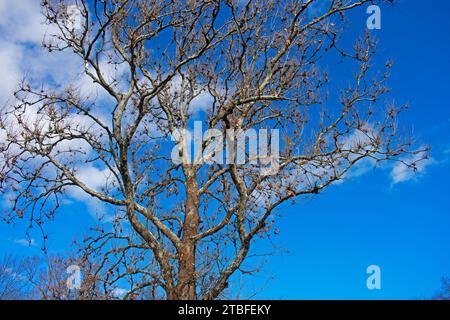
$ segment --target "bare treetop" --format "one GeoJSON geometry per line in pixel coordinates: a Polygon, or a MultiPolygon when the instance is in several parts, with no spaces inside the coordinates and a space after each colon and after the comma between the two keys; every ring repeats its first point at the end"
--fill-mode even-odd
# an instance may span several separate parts
{"type": "Polygon", "coordinates": [[[59,84],[37,83],[31,78],[23,81],[15,95],[16,102],[2,110],[0,123],[6,137],[0,145],[2,161],[0,174],[2,190],[14,194],[13,208],[8,215],[30,218],[30,224],[41,227],[46,219],[52,218],[62,199],[75,192],[90,196],[105,204],[114,217],[107,224],[95,229],[82,245],[84,259],[95,261],[93,276],[108,296],[119,285],[128,289],[123,298],[214,299],[223,296],[233,273],[254,273],[252,266],[244,266],[254,239],[270,237],[279,205],[303,195],[314,195],[342,178],[362,160],[375,164],[384,160],[402,161],[400,156],[411,151],[419,155],[418,162],[426,156],[425,150],[410,151],[411,139],[399,139],[396,117],[403,108],[383,105],[390,62],[381,71],[372,69],[375,43],[367,33],[351,49],[339,47],[339,37],[345,26],[344,13],[371,1],[201,1],[63,0],[42,2],[42,11],[50,30],[42,46],[49,51],[69,51],[78,56],[84,67],[83,73],[99,91],[87,93],[74,83],[59,84]],[[232,151],[230,161],[217,161],[217,132],[226,137],[218,145],[235,150],[240,145],[228,133],[279,129],[279,141],[272,135],[266,139],[267,148],[279,147],[276,157],[251,159],[251,152],[245,148],[243,164],[232,151]],[[355,73],[337,93],[322,61],[331,57],[344,59],[355,73]],[[200,121],[204,130],[216,130],[199,141],[204,153],[190,153],[179,132],[193,133],[194,121],[200,121]],[[92,168],[101,173],[101,182],[93,182],[85,168],[92,168]],[[192,161],[174,161],[172,149],[182,157],[187,153],[193,157],[192,161]]]}

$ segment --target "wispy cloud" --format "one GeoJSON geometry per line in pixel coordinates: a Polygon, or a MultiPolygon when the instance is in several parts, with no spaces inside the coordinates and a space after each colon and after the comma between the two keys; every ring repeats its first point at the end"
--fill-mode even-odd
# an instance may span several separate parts
{"type": "Polygon", "coordinates": [[[32,247],[33,246],[37,246],[37,244],[34,238],[30,238],[32,239],[16,239],[15,238],[14,243],[18,244],[22,246],[32,247]]]}
{"type": "Polygon", "coordinates": [[[436,160],[432,158],[424,158],[424,153],[419,153],[406,158],[403,158],[401,162],[396,163],[392,168],[391,173],[392,183],[396,184],[412,180],[416,180],[425,174],[427,168],[431,165],[436,163],[436,160]],[[413,164],[411,163],[415,163],[414,167],[412,167],[407,164],[413,164]]]}

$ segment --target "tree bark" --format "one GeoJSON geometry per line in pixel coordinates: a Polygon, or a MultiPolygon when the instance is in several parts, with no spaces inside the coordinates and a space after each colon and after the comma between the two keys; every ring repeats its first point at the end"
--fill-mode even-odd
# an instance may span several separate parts
{"type": "Polygon", "coordinates": [[[200,221],[199,210],[199,199],[198,184],[195,178],[195,175],[188,171],[186,182],[186,206],[183,230],[182,245],[179,251],[179,261],[178,282],[175,288],[175,298],[182,300],[197,300],[196,283],[196,271],[195,267],[196,263],[196,241],[192,239],[197,233],[200,221]]]}

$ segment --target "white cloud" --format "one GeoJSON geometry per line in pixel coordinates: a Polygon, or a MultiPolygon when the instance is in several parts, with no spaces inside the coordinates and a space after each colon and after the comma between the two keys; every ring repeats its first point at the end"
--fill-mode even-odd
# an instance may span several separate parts
{"type": "Polygon", "coordinates": [[[7,102],[12,97],[12,93],[19,82],[21,74],[20,69],[19,63],[21,59],[22,55],[22,51],[20,47],[12,43],[1,41],[0,37],[0,44],[1,48],[0,53],[0,68],[2,75],[0,78],[0,104],[7,102]]]}
{"type": "Polygon", "coordinates": [[[37,244],[34,238],[30,238],[32,239],[16,239],[15,238],[14,243],[21,245],[22,246],[32,247],[30,246],[37,246],[37,244]]]}
{"type": "Polygon", "coordinates": [[[194,114],[196,114],[200,111],[202,111],[206,112],[211,109],[213,104],[214,100],[213,96],[204,90],[198,94],[198,96],[193,99],[190,106],[190,112],[194,114]]]}
{"type": "MultiPolygon", "coordinates": [[[[95,98],[100,101],[99,108],[90,111],[100,118],[106,124],[109,117],[105,108],[108,104],[106,100],[108,94],[83,73],[84,67],[83,62],[71,52],[48,52],[41,47],[42,42],[47,35],[56,34],[55,29],[44,24],[44,18],[41,13],[40,1],[34,0],[21,0],[17,1],[5,0],[0,0],[0,69],[2,73],[0,80],[0,107],[14,103],[13,93],[24,76],[33,79],[35,84],[45,83],[56,89],[61,88],[68,83],[74,84],[83,96],[95,98]]],[[[102,171],[91,167],[81,169],[81,176],[83,181],[92,188],[97,190],[105,180],[102,171]]],[[[39,126],[40,130],[45,131],[49,126],[49,121],[36,113],[38,106],[27,108],[24,121],[31,127],[39,126]]],[[[122,77],[126,73],[126,68],[120,64],[117,68],[103,61],[101,63],[104,77],[110,82],[114,76],[122,77]]],[[[90,147],[81,140],[73,140],[59,142],[55,151],[81,148],[89,154],[90,147]]],[[[80,193],[75,190],[69,190],[73,199],[85,201],[90,210],[96,213],[105,211],[93,198],[87,197],[81,198],[80,193]]],[[[81,26],[81,15],[76,6],[68,6],[68,26],[78,30],[81,26]]],[[[88,117],[72,114],[65,121],[69,121],[77,128],[90,128],[93,122],[88,117]]],[[[14,118],[8,117],[8,132],[20,132],[21,129],[14,118]]],[[[0,129],[0,144],[6,141],[6,132],[0,129]]],[[[9,203],[8,199],[3,199],[5,203],[9,203]]],[[[92,130],[99,129],[95,125],[92,130]]],[[[8,152],[14,152],[13,148],[8,152]]],[[[3,155],[0,155],[1,162],[3,155]]]]}
{"type": "MultiPolygon", "coordinates": [[[[206,112],[211,109],[213,104],[214,100],[213,96],[207,91],[206,86],[199,83],[193,89],[189,83],[185,83],[183,88],[183,80],[181,76],[177,75],[170,80],[169,85],[169,93],[175,97],[178,102],[180,97],[184,97],[185,99],[193,97],[192,101],[190,101],[188,113],[194,115],[202,111],[206,112]]],[[[179,107],[185,108],[186,106],[183,101],[179,107]]]]}
{"type": "Polygon", "coordinates": [[[418,153],[418,154],[402,159],[403,162],[399,162],[394,165],[391,171],[392,184],[397,184],[411,180],[415,180],[424,174],[428,166],[432,165],[436,161],[432,158],[424,158],[425,154],[423,153],[418,153]],[[415,170],[406,164],[412,164],[415,163],[415,170]]]}
{"type": "Polygon", "coordinates": [[[127,290],[123,288],[116,288],[112,290],[111,294],[113,297],[121,299],[122,298],[128,293],[128,290],[127,290]]]}
{"type": "Polygon", "coordinates": [[[374,170],[377,166],[377,161],[371,158],[366,158],[359,161],[348,170],[344,176],[340,179],[334,182],[334,184],[341,184],[351,179],[357,178],[362,176],[368,173],[372,170],[374,170]]]}
{"type": "Polygon", "coordinates": [[[0,0],[0,15],[2,18],[0,21],[0,28],[3,30],[2,37],[15,42],[26,42],[41,43],[43,34],[47,31],[48,27],[43,23],[44,19],[40,13],[40,1],[32,0],[22,0],[18,1],[6,0],[0,0]]]}
{"type": "Polygon", "coordinates": [[[72,31],[76,31],[81,30],[82,26],[82,18],[83,18],[80,10],[78,6],[76,5],[69,5],[67,8],[68,18],[67,25],[68,29],[72,31]]]}
{"type": "MultiPolygon", "coordinates": [[[[44,18],[41,13],[40,1],[34,0],[22,0],[18,1],[0,0],[0,69],[2,73],[0,80],[0,105],[11,102],[13,93],[20,81],[25,75],[36,83],[44,82],[48,84],[52,84],[56,87],[61,87],[70,82],[80,89],[82,95],[100,99],[109,98],[108,93],[84,74],[84,62],[71,52],[48,52],[41,47],[43,39],[58,33],[55,28],[44,23],[44,18]]],[[[81,13],[75,4],[68,7],[68,19],[67,24],[69,28],[80,29],[82,21],[81,13]]],[[[127,70],[122,64],[117,69],[103,61],[101,67],[104,72],[105,78],[109,80],[114,76],[122,77],[127,70]]]]}
{"type": "MultiPolygon", "coordinates": [[[[349,135],[342,139],[341,143],[343,148],[347,150],[353,150],[358,152],[356,153],[351,153],[348,159],[352,160],[359,156],[359,155],[365,151],[369,151],[373,149],[373,141],[376,139],[377,133],[371,124],[366,124],[359,130],[355,130],[349,135]]],[[[356,178],[364,175],[376,167],[377,163],[374,159],[370,158],[366,158],[359,161],[351,167],[341,179],[336,181],[335,184],[340,184],[349,179],[356,178]]]]}
{"type": "Polygon", "coordinates": [[[89,167],[84,167],[77,171],[77,178],[91,188],[97,191],[103,186],[104,186],[108,179],[111,175],[110,169],[105,169],[101,170],[93,166],[87,166],[89,167]]]}
{"type": "MultiPolygon", "coordinates": [[[[100,200],[87,194],[78,187],[72,187],[68,189],[68,195],[75,200],[84,204],[88,209],[90,214],[95,218],[100,218],[105,221],[111,221],[113,215],[108,213],[107,206],[100,200]]],[[[102,170],[92,166],[87,166],[78,170],[76,175],[78,179],[91,189],[100,192],[102,187],[106,186],[108,182],[112,179],[112,174],[108,168],[102,170]]]]}

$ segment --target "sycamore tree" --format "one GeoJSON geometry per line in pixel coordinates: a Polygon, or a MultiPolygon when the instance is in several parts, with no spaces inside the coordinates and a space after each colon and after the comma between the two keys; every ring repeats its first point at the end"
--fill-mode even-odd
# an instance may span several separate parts
{"type": "MultiPolygon", "coordinates": [[[[0,260],[0,300],[58,300],[75,299],[79,300],[102,299],[109,298],[103,295],[103,290],[99,287],[99,283],[95,282],[88,265],[84,265],[84,278],[78,281],[77,290],[66,284],[77,282],[69,280],[67,276],[67,266],[81,262],[76,260],[71,256],[48,255],[44,257],[35,256],[31,257],[20,257],[9,254],[4,256],[0,260]]],[[[116,290],[109,295],[113,298],[117,298],[120,292],[116,290]]]]}
{"type": "Polygon", "coordinates": [[[20,83],[13,103],[1,107],[1,190],[9,199],[12,207],[4,210],[4,219],[28,219],[31,226],[41,229],[46,239],[44,224],[56,214],[66,198],[74,194],[87,196],[106,208],[108,218],[90,231],[85,239],[79,242],[79,265],[89,265],[89,282],[99,297],[113,297],[121,287],[121,298],[186,299],[223,299],[235,274],[251,274],[258,270],[252,262],[254,242],[280,232],[273,227],[281,206],[307,195],[314,195],[344,179],[361,163],[375,165],[386,160],[401,161],[411,169],[426,156],[425,150],[413,149],[411,138],[397,131],[397,117],[402,108],[385,102],[390,63],[374,68],[375,41],[367,34],[362,34],[349,49],[340,44],[348,12],[374,1],[334,0],[185,1],[145,0],[41,0],[42,13],[48,29],[42,48],[56,54],[67,51],[80,59],[80,80],[65,83],[37,82],[31,74],[20,83]],[[327,71],[326,65],[339,61],[353,72],[346,80],[327,71]],[[253,132],[259,132],[257,152],[242,141],[255,141],[253,132]],[[198,123],[210,133],[195,137],[193,127],[198,123]],[[102,175],[95,182],[86,167],[102,175]],[[82,89],[87,84],[97,87],[93,94],[82,89]]]}

